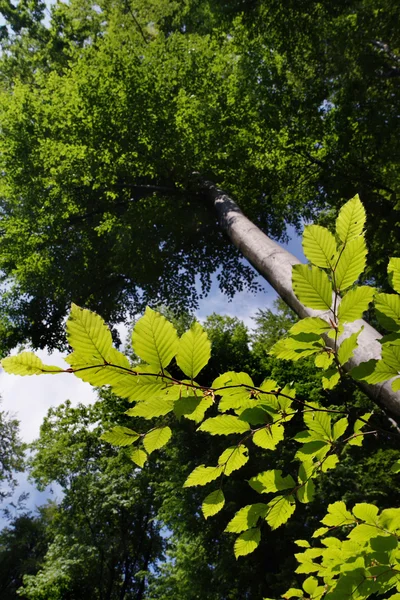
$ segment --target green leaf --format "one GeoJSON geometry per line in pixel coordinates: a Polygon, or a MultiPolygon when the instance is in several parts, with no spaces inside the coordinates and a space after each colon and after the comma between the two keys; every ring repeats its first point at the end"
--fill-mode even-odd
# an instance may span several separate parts
{"type": "Polygon", "coordinates": [[[165,427],[155,429],[146,434],[143,440],[144,447],[148,454],[149,454],[156,450],[161,448],[166,445],[171,437],[172,433],[171,428],[167,426],[165,427]]]}
{"type": "Polygon", "coordinates": [[[336,222],[336,232],[342,242],[346,243],[358,236],[362,233],[365,223],[366,217],[365,210],[357,194],[340,209],[336,222]]]}
{"type": "Polygon", "coordinates": [[[127,371],[131,368],[127,357],[114,348],[110,348],[107,355],[108,362],[103,363],[100,359],[89,355],[83,356],[77,352],[73,352],[65,358],[66,362],[74,369],[74,375],[80,379],[93,385],[99,387],[105,385],[109,385],[114,388],[114,385],[120,385],[122,381],[129,380],[131,384],[133,376],[127,371]],[[118,365],[123,369],[117,369],[118,365]]]}
{"type": "Polygon", "coordinates": [[[378,515],[379,509],[375,505],[367,503],[359,503],[354,506],[352,512],[356,518],[362,520],[371,525],[378,525],[378,515]]]}
{"type": "Polygon", "coordinates": [[[363,327],[361,330],[352,334],[341,343],[338,352],[337,356],[339,361],[342,366],[352,357],[354,351],[357,347],[357,340],[359,336],[363,329],[363,327]]]}
{"type": "Polygon", "coordinates": [[[400,391],[400,378],[396,378],[392,383],[391,386],[393,391],[398,392],[396,391],[400,391]]]}
{"type": "Polygon", "coordinates": [[[320,528],[319,528],[313,533],[312,538],[316,538],[320,537],[329,531],[329,528],[327,527],[322,527],[320,528]]]}
{"type": "Polygon", "coordinates": [[[346,417],[339,419],[333,426],[333,441],[337,440],[343,435],[346,430],[348,426],[348,419],[346,417]]]}
{"type": "Polygon", "coordinates": [[[399,473],[400,471],[400,460],[398,460],[392,465],[391,470],[391,472],[395,473],[399,473]]]}
{"type": "Polygon", "coordinates": [[[321,460],[327,453],[330,449],[330,445],[328,441],[316,441],[318,440],[307,443],[305,443],[302,448],[297,451],[295,456],[298,460],[303,461],[309,461],[315,457],[321,460]]]}
{"type": "Polygon", "coordinates": [[[132,461],[142,469],[144,465],[147,460],[148,456],[142,449],[138,448],[133,448],[129,455],[132,461]]]}
{"type": "Polygon", "coordinates": [[[334,359],[334,355],[333,352],[323,351],[322,353],[318,354],[315,358],[314,362],[316,367],[321,368],[325,370],[329,369],[334,359]]]}
{"type": "Polygon", "coordinates": [[[366,420],[367,422],[372,415],[372,413],[366,413],[355,421],[354,428],[354,435],[357,437],[353,437],[347,441],[349,445],[362,446],[363,436],[359,435],[363,427],[367,425],[366,420]]]}
{"type": "Polygon", "coordinates": [[[293,290],[300,301],[306,306],[312,308],[325,310],[330,309],[332,302],[332,286],[325,272],[316,267],[310,267],[306,265],[297,264],[292,267],[292,280],[293,290]]]}
{"type": "Polygon", "coordinates": [[[312,339],[306,340],[292,337],[281,339],[270,348],[269,353],[279,359],[286,360],[293,360],[295,361],[305,357],[320,352],[322,347],[324,347],[324,342],[320,336],[313,334],[298,334],[302,336],[312,336],[312,339]]]}
{"type": "Polygon", "coordinates": [[[121,426],[117,426],[109,431],[102,434],[99,438],[116,446],[126,446],[130,445],[139,439],[140,435],[134,431],[128,428],[121,426]]]}
{"type": "Polygon", "coordinates": [[[334,272],[334,283],[337,291],[345,290],[353,284],[365,270],[367,250],[365,240],[363,236],[360,236],[349,241],[341,253],[334,272]]]}
{"type": "Polygon", "coordinates": [[[175,392],[177,386],[172,385],[160,376],[158,368],[154,366],[141,364],[131,369],[138,375],[127,373],[119,373],[117,378],[111,384],[114,393],[122,398],[126,398],[130,401],[143,401],[166,394],[167,396],[171,392],[175,392]]]}
{"type": "Polygon", "coordinates": [[[335,526],[340,526],[348,524],[353,524],[355,520],[351,513],[347,510],[344,502],[338,501],[328,506],[328,512],[326,516],[320,522],[330,527],[335,526]]]}
{"type": "Polygon", "coordinates": [[[375,306],[377,317],[381,325],[387,330],[396,332],[400,330],[400,296],[393,294],[386,294],[380,293],[375,295],[375,306]]]}
{"type": "Polygon", "coordinates": [[[363,314],[368,308],[370,302],[372,302],[375,291],[374,288],[367,286],[360,286],[349,291],[343,296],[338,309],[338,319],[340,323],[351,322],[362,318],[363,314]]]}
{"type": "Polygon", "coordinates": [[[281,424],[277,423],[278,424],[273,424],[257,431],[253,435],[253,443],[257,445],[262,448],[270,450],[275,450],[278,443],[284,439],[284,429],[281,424]]]}
{"type": "Polygon", "coordinates": [[[230,390],[223,390],[224,387],[238,386],[242,385],[245,386],[254,387],[254,384],[251,378],[247,373],[243,372],[238,373],[233,371],[229,371],[222,374],[215,379],[212,384],[212,389],[218,390],[218,394],[222,395],[230,392],[230,390]]]}
{"type": "Polygon", "coordinates": [[[305,504],[310,502],[313,500],[315,491],[315,487],[314,483],[311,478],[308,481],[304,482],[300,488],[298,488],[297,493],[297,497],[300,502],[305,504]]]}
{"type": "Polygon", "coordinates": [[[218,460],[218,466],[224,466],[224,473],[227,477],[234,471],[239,469],[247,463],[249,459],[248,452],[248,448],[243,444],[233,447],[227,448],[220,456],[218,460]]]}
{"type": "Polygon", "coordinates": [[[225,529],[225,532],[232,533],[240,533],[256,526],[260,518],[265,518],[268,511],[268,504],[257,503],[256,504],[248,505],[240,509],[230,521],[225,529]]]}
{"type": "Polygon", "coordinates": [[[183,397],[174,402],[174,411],[178,419],[182,416],[197,423],[202,421],[206,412],[213,404],[213,398],[210,394],[206,396],[200,397],[193,396],[183,397]]]}
{"type": "Polygon", "coordinates": [[[363,363],[351,371],[352,377],[357,380],[361,380],[373,384],[388,380],[400,374],[400,346],[390,346],[386,345],[382,347],[382,359],[378,361],[371,360],[366,363],[363,363]]]}
{"type": "MultiPolygon", "coordinates": [[[[274,410],[268,406],[264,408],[264,404],[263,406],[245,409],[244,411],[239,414],[239,419],[245,421],[251,425],[261,425],[271,423],[272,419],[271,412],[267,412],[274,410]]],[[[264,397],[260,400],[263,401],[264,397]]]]}
{"type": "Polygon", "coordinates": [[[90,363],[95,363],[103,364],[109,362],[110,353],[113,349],[111,333],[104,321],[100,316],[93,312],[79,307],[75,304],[72,304],[70,313],[66,324],[67,336],[68,342],[76,354],[87,360],[90,363]]]}
{"type": "Polygon", "coordinates": [[[6,373],[17,375],[37,375],[45,373],[59,373],[64,371],[61,367],[45,365],[41,360],[41,359],[31,352],[24,352],[14,356],[5,358],[1,361],[1,365],[6,373]]]}
{"type": "Polygon", "coordinates": [[[210,418],[203,422],[198,429],[198,431],[205,431],[213,435],[227,435],[240,433],[244,433],[250,430],[250,426],[247,422],[240,420],[237,416],[229,415],[221,415],[216,417],[210,418]]]}
{"type": "Polygon", "coordinates": [[[314,577],[309,577],[304,581],[303,586],[304,591],[312,598],[318,587],[318,580],[314,577]]]}
{"type": "Polygon", "coordinates": [[[176,354],[178,347],[178,336],[174,327],[164,316],[148,307],[147,306],[144,316],[137,321],[132,334],[132,344],[134,352],[144,361],[152,365],[156,365],[160,369],[166,368],[176,354]]]}
{"type": "Polygon", "coordinates": [[[340,379],[340,374],[337,368],[333,367],[334,368],[327,369],[324,374],[322,378],[322,383],[323,389],[332,389],[339,383],[340,379]]]}
{"type": "Polygon", "coordinates": [[[135,407],[129,409],[125,412],[128,416],[137,417],[142,417],[146,419],[150,419],[156,417],[163,416],[167,414],[172,411],[174,404],[174,400],[163,397],[156,397],[151,399],[144,402],[137,403],[135,407]]]}
{"type": "Polygon", "coordinates": [[[179,342],[176,358],[176,362],[180,368],[190,379],[194,379],[200,371],[209,361],[211,354],[211,343],[206,333],[203,328],[198,322],[194,322],[189,331],[183,334],[179,342]]]}
{"type": "Polygon", "coordinates": [[[289,600],[292,598],[296,597],[297,598],[303,598],[303,591],[296,588],[291,588],[284,594],[283,594],[282,598],[289,600]]]}
{"type": "Polygon", "coordinates": [[[235,557],[243,556],[252,553],[256,549],[260,542],[261,538],[261,533],[259,528],[253,528],[239,535],[235,542],[234,549],[235,557]]]}
{"type": "Polygon", "coordinates": [[[392,257],[389,261],[388,267],[389,281],[392,287],[396,292],[400,294],[400,258],[394,258],[392,257]]]}
{"type": "Polygon", "coordinates": [[[309,542],[307,540],[303,540],[299,539],[301,540],[295,540],[295,544],[300,547],[307,548],[311,547],[309,542]]]}
{"type": "Polygon", "coordinates": [[[183,487],[190,487],[200,485],[202,486],[216,479],[223,473],[224,468],[223,466],[211,467],[213,466],[207,467],[204,465],[200,465],[193,470],[188,477],[184,483],[183,487]]]}
{"type": "Polygon", "coordinates": [[[310,410],[305,410],[303,414],[304,422],[309,429],[317,434],[318,434],[318,439],[325,440],[332,440],[332,421],[331,417],[327,411],[323,410],[318,410],[314,411],[310,410]]]}
{"type": "Polygon", "coordinates": [[[202,511],[205,519],[218,513],[223,507],[225,503],[225,498],[222,490],[216,490],[208,495],[204,500],[202,504],[202,511]]]}
{"type": "Polygon", "coordinates": [[[321,465],[321,470],[324,474],[325,473],[329,470],[330,470],[334,469],[337,465],[339,461],[339,457],[335,454],[333,454],[324,459],[321,465]]]}
{"type": "Polygon", "coordinates": [[[302,244],[304,253],[307,259],[312,263],[318,267],[327,268],[332,268],[336,257],[337,250],[335,238],[329,230],[318,225],[305,226],[302,244]]]}
{"type": "Polygon", "coordinates": [[[270,526],[272,530],[276,529],[280,526],[287,522],[290,517],[294,512],[296,507],[295,502],[293,496],[280,496],[272,499],[268,504],[269,510],[266,516],[266,520],[270,526]]]}
{"type": "Polygon", "coordinates": [[[282,470],[269,470],[259,473],[257,476],[253,477],[249,480],[249,484],[253,489],[259,493],[268,493],[286,490],[295,488],[296,485],[294,480],[291,475],[282,477],[282,470]]]}
{"type": "Polygon", "coordinates": [[[331,329],[331,325],[326,321],[318,317],[307,317],[299,321],[292,326],[289,331],[289,335],[296,335],[300,333],[312,333],[321,334],[331,329]]]}

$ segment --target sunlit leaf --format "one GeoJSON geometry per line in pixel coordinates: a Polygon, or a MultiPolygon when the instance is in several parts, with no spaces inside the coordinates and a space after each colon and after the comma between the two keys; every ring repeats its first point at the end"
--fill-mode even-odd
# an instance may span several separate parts
{"type": "Polygon", "coordinates": [[[340,208],[340,210],[336,222],[336,231],[341,241],[345,244],[362,233],[365,224],[366,218],[365,210],[358,195],[358,194],[340,208]]]}
{"type": "Polygon", "coordinates": [[[331,329],[331,325],[326,321],[318,317],[306,317],[308,318],[301,319],[290,328],[289,333],[291,335],[295,335],[301,333],[312,333],[321,334],[331,329]]]}
{"type": "Polygon", "coordinates": [[[135,464],[141,468],[143,468],[144,465],[147,460],[148,456],[145,451],[140,448],[133,448],[129,455],[131,459],[135,464]]]}
{"type": "Polygon", "coordinates": [[[351,322],[362,318],[363,314],[368,308],[370,302],[372,302],[375,290],[371,287],[367,286],[360,286],[348,291],[343,297],[339,305],[338,312],[338,320],[342,323],[351,322]]]}
{"type": "Polygon", "coordinates": [[[67,339],[74,352],[92,364],[103,364],[109,362],[109,355],[113,348],[111,333],[104,321],[100,316],[93,312],[79,307],[75,304],[72,304],[70,313],[66,323],[67,339]]]}
{"type": "Polygon", "coordinates": [[[250,486],[259,493],[268,493],[292,489],[296,486],[295,482],[291,475],[282,477],[282,470],[269,470],[260,473],[256,476],[251,478],[249,481],[250,486]]]}
{"type": "Polygon", "coordinates": [[[240,533],[256,526],[260,518],[264,518],[266,516],[268,509],[268,504],[257,503],[256,504],[248,505],[240,509],[231,520],[226,527],[225,532],[236,533],[240,533]]]}
{"type": "Polygon", "coordinates": [[[224,473],[227,477],[234,471],[239,469],[247,463],[249,458],[248,453],[248,449],[245,445],[241,444],[241,445],[228,448],[221,454],[218,460],[218,466],[224,466],[224,473]]]}
{"type": "Polygon", "coordinates": [[[294,513],[296,506],[293,496],[289,495],[290,496],[279,496],[275,498],[268,503],[269,510],[266,516],[266,520],[270,526],[272,530],[276,529],[288,521],[292,514],[294,513]]]}
{"type": "Polygon", "coordinates": [[[335,239],[331,232],[327,229],[318,225],[311,225],[305,227],[303,235],[302,245],[305,256],[310,262],[318,267],[327,268],[333,268],[337,249],[335,239]]]}
{"type": "Polygon", "coordinates": [[[206,520],[209,517],[213,516],[219,512],[223,507],[225,503],[225,498],[222,490],[216,490],[208,495],[204,500],[202,504],[202,511],[206,520]]]}
{"type": "Polygon", "coordinates": [[[223,473],[224,467],[222,466],[213,467],[211,466],[207,467],[204,465],[200,465],[193,470],[188,477],[185,482],[183,487],[190,487],[200,485],[202,486],[216,479],[223,473]]]}
{"type": "Polygon", "coordinates": [[[50,374],[63,372],[62,368],[55,366],[45,365],[41,360],[41,359],[31,352],[23,352],[17,355],[5,358],[1,361],[1,365],[6,373],[17,375],[37,375],[45,373],[50,374]]]}
{"type": "Polygon", "coordinates": [[[352,334],[341,343],[337,353],[338,359],[341,365],[345,365],[352,356],[354,351],[357,347],[357,341],[358,337],[363,329],[363,327],[361,330],[352,334]]]}
{"type": "Polygon", "coordinates": [[[331,366],[334,359],[334,354],[331,352],[324,351],[316,356],[314,362],[316,367],[326,370],[331,366]]]}
{"type": "Polygon", "coordinates": [[[238,433],[244,433],[250,429],[249,424],[235,416],[231,415],[221,415],[216,417],[210,418],[203,422],[198,429],[198,431],[205,431],[213,435],[228,435],[238,433]]]}
{"type": "Polygon", "coordinates": [[[133,408],[127,410],[125,414],[129,416],[136,417],[142,417],[146,419],[150,419],[156,417],[163,416],[167,414],[172,411],[174,403],[173,399],[162,398],[164,397],[159,398],[155,397],[145,402],[140,402],[136,404],[133,408]]]}
{"type": "Polygon", "coordinates": [[[292,280],[293,290],[300,301],[306,306],[310,308],[326,310],[331,308],[332,300],[332,286],[326,273],[317,267],[310,267],[307,265],[298,264],[293,266],[292,271],[292,280]]]}
{"type": "Polygon", "coordinates": [[[145,435],[143,439],[143,443],[144,447],[148,454],[152,453],[154,451],[161,448],[166,445],[171,437],[172,433],[170,428],[167,426],[165,427],[157,428],[149,432],[145,435]]]}
{"type": "Polygon", "coordinates": [[[341,501],[336,502],[328,505],[328,514],[320,521],[325,525],[330,527],[333,526],[340,526],[353,523],[355,522],[355,519],[351,513],[347,509],[345,503],[341,501]]]}
{"type": "Polygon", "coordinates": [[[260,429],[253,434],[253,443],[264,449],[275,450],[278,443],[284,439],[284,429],[281,424],[277,423],[278,424],[273,424],[265,428],[260,429]]]}
{"type": "Polygon", "coordinates": [[[322,383],[323,389],[332,389],[339,383],[340,379],[340,374],[337,368],[333,367],[334,368],[327,369],[324,373],[322,379],[322,383]]]}
{"type": "Polygon", "coordinates": [[[344,417],[340,419],[333,425],[333,440],[335,441],[339,439],[344,433],[346,430],[348,426],[348,418],[344,417]]]}
{"type": "Polygon", "coordinates": [[[391,258],[389,261],[388,267],[389,281],[392,287],[396,292],[400,294],[400,258],[391,258]]]}
{"type": "Polygon", "coordinates": [[[176,357],[176,361],[181,370],[191,379],[195,378],[200,371],[209,361],[211,354],[211,343],[206,333],[203,328],[198,322],[194,322],[189,330],[180,338],[176,357]]]}
{"type": "Polygon", "coordinates": [[[102,434],[101,439],[112,444],[116,446],[126,446],[130,445],[139,439],[140,435],[134,431],[128,428],[121,426],[116,426],[109,431],[102,434]]]}
{"type": "Polygon", "coordinates": [[[235,542],[234,549],[235,557],[243,556],[252,553],[256,549],[260,542],[261,538],[261,533],[259,528],[253,528],[239,535],[235,542]]]}
{"type": "Polygon", "coordinates": [[[156,365],[160,369],[166,368],[176,354],[178,347],[178,336],[174,327],[164,316],[147,306],[144,316],[137,321],[132,334],[132,344],[134,352],[144,361],[149,364],[156,365]]]}
{"type": "Polygon", "coordinates": [[[381,325],[387,330],[396,332],[400,330],[400,296],[393,294],[386,294],[380,293],[375,295],[375,306],[377,317],[381,325]]]}
{"type": "Polygon", "coordinates": [[[183,397],[174,402],[174,411],[177,417],[179,418],[183,416],[188,419],[198,423],[202,421],[206,412],[213,404],[213,397],[211,395],[196,397],[198,396],[193,396],[183,397]]]}
{"type": "Polygon", "coordinates": [[[339,292],[340,291],[345,290],[353,284],[365,270],[367,250],[365,240],[363,236],[360,236],[349,241],[340,255],[334,274],[334,284],[339,292]]]}

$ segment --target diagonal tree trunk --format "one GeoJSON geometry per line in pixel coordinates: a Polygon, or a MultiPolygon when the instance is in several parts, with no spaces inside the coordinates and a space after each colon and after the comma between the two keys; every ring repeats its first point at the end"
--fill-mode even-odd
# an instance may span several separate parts
{"type": "MultiPolygon", "coordinates": [[[[219,222],[220,226],[231,241],[258,272],[265,278],[281,297],[301,318],[318,316],[329,322],[330,312],[311,309],[304,306],[294,294],[292,286],[292,266],[301,263],[298,259],[277,243],[272,240],[244,215],[240,208],[225,192],[209,182],[202,182],[201,186],[205,193],[208,200],[213,203],[219,222]]],[[[353,356],[346,364],[347,370],[371,359],[379,359],[381,355],[381,346],[378,340],[383,336],[362,319],[345,325],[345,330],[339,341],[341,342],[355,332],[365,327],[358,338],[358,346],[353,356]]],[[[389,382],[373,385],[359,382],[360,386],[370,399],[393,416],[400,417],[400,392],[394,392],[389,382]]],[[[332,347],[335,342],[326,336],[325,342],[332,347]]]]}

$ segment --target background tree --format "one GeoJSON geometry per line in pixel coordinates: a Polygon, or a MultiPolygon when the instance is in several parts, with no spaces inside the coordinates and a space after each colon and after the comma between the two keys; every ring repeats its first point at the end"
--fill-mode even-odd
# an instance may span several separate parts
{"type": "Polygon", "coordinates": [[[41,489],[54,482],[61,487],[62,497],[46,530],[48,541],[47,551],[36,573],[24,576],[23,597],[39,600],[45,599],[90,598],[104,600],[127,598],[138,600],[146,597],[147,580],[151,566],[162,557],[163,542],[160,532],[160,525],[155,519],[158,512],[148,471],[139,471],[125,454],[120,454],[100,441],[100,435],[121,408],[122,401],[104,391],[99,401],[88,407],[81,405],[73,409],[69,403],[50,410],[41,428],[40,438],[33,444],[34,455],[31,462],[31,476],[41,489]]]}
{"type": "Polygon", "coordinates": [[[24,458],[26,446],[20,439],[19,428],[19,422],[6,411],[0,411],[0,504],[7,498],[11,497],[17,485],[16,473],[24,471],[24,458]]]}

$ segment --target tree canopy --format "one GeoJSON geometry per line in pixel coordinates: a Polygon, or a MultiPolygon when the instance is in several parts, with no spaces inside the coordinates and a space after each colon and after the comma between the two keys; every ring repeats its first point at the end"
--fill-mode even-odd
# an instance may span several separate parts
{"type": "Polygon", "coordinates": [[[204,193],[198,190],[191,174],[196,171],[228,190],[257,225],[276,238],[284,236],[287,222],[296,225],[322,209],[329,220],[331,208],[358,191],[371,217],[367,238],[373,250],[369,275],[381,282],[388,248],[398,249],[398,202],[399,8],[386,0],[375,2],[263,2],[129,2],[115,1],[95,4],[78,1],[53,5],[48,27],[41,22],[43,4],[4,4],[2,11],[9,25],[3,32],[1,67],[1,211],[0,268],[2,276],[1,327],[4,350],[28,338],[37,346],[62,346],[62,321],[71,300],[98,310],[113,323],[149,304],[164,302],[179,308],[196,306],[199,295],[209,291],[212,274],[216,273],[222,290],[231,296],[244,287],[255,287],[254,272],[242,262],[239,252],[227,244],[204,193]]]}

